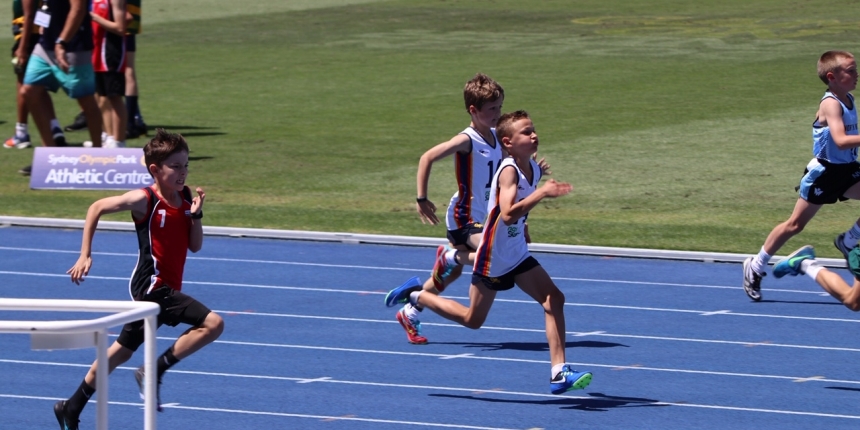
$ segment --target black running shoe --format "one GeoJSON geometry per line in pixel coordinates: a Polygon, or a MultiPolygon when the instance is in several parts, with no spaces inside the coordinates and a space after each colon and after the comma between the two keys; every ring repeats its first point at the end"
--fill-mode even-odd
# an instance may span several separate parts
{"type": "Polygon", "coordinates": [[[128,124],[126,133],[127,139],[132,139],[137,138],[148,135],[148,128],[146,124],[138,117],[136,120],[128,124]]]}
{"type": "Polygon", "coordinates": [[[55,416],[59,424],[61,430],[79,430],[79,419],[76,417],[72,417],[68,415],[65,407],[66,405],[66,401],[58,401],[54,406],[54,410],[55,416]]]}
{"type": "Polygon", "coordinates": [[[66,140],[64,133],[58,128],[54,128],[53,130],[52,128],[52,133],[55,145],[55,146],[59,147],[63,147],[68,146],[66,140]]]}
{"type": "MultiPolygon", "coordinates": [[[[135,370],[134,375],[136,381],[139,388],[139,392],[141,400],[145,399],[144,394],[144,385],[145,373],[143,367],[141,367],[135,370]]],[[[156,389],[156,405],[158,413],[163,411],[160,400],[160,388],[161,382],[159,379],[156,389]]]]}
{"type": "Polygon", "coordinates": [[[84,112],[80,112],[75,118],[72,124],[68,125],[64,127],[64,131],[68,132],[82,130],[87,128],[87,124],[86,117],[84,112]]]}
{"type": "Polygon", "coordinates": [[[30,165],[22,168],[17,171],[21,174],[25,176],[30,176],[31,174],[32,166],[30,165]]]}

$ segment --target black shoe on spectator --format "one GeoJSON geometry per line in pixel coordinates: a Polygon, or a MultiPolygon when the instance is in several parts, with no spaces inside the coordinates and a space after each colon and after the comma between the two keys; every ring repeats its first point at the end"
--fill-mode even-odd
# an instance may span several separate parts
{"type": "Polygon", "coordinates": [[[30,165],[19,169],[19,171],[18,172],[23,175],[26,176],[30,176],[32,168],[32,166],[30,165]]]}
{"type": "Polygon", "coordinates": [[[75,118],[72,124],[68,125],[64,127],[64,131],[68,132],[82,130],[87,128],[87,124],[86,117],[84,112],[80,112],[75,118]]]}

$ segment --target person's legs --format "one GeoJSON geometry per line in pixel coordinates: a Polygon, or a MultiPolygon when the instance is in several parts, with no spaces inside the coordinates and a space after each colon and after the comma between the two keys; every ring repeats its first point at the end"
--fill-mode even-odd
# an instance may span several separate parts
{"type": "Polygon", "coordinates": [[[55,145],[51,128],[51,119],[50,109],[44,103],[45,98],[50,98],[45,87],[40,85],[36,85],[24,84],[22,89],[25,98],[27,102],[27,106],[41,137],[43,146],[53,146],[55,145]]]}
{"type": "MultiPolygon", "coordinates": [[[[60,424],[64,426],[68,424],[76,424],[81,413],[96,390],[96,376],[98,363],[94,361],[81,384],[67,400],[57,402],[54,407],[55,415],[60,424]]],[[[112,373],[115,368],[129,360],[135,352],[115,341],[108,349],[108,373],[112,373]]]]}
{"type": "Polygon", "coordinates": [[[127,120],[126,107],[122,96],[118,95],[113,95],[108,97],[108,104],[110,105],[112,129],[113,136],[120,146],[125,146],[124,144],[126,137],[126,124],[127,120]]]}
{"type": "Polygon", "coordinates": [[[860,282],[856,279],[854,280],[853,287],[848,285],[840,275],[825,268],[819,271],[815,280],[824,290],[852,311],[860,311],[860,282]]]}
{"type": "Polygon", "coordinates": [[[537,266],[515,277],[515,283],[527,294],[543,307],[545,318],[546,333],[552,365],[557,365],[566,361],[565,352],[565,326],[564,305],[565,299],[564,295],[557,287],[542,266],[537,266]]]}
{"type": "Polygon", "coordinates": [[[94,147],[101,147],[101,135],[103,128],[102,114],[94,95],[88,95],[77,98],[77,101],[83,112],[86,118],[88,131],[90,135],[90,139],[93,143],[94,147]]]}
{"type": "Polygon", "coordinates": [[[477,329],[481,327],[485,321],[494,301],[497,292],[488,288],[480,283],[476,285],[473,283],[470,287],[470,306],[466,307],[456,301],[438,296],[434,294],[428,294],[421,292],[415,302],[419,305],[432,311],[445,318],[458,323],[468,328],[477,329]]]}
{"type": "Polygon", "coordinates": [[[173,344],[173,354],[178,360],[182,360],[217,339],[223,333],[224,325],[223,319],[219,315],[214,312],[210,312],[201,325],[189,329],[180,336],[173,344]]]}

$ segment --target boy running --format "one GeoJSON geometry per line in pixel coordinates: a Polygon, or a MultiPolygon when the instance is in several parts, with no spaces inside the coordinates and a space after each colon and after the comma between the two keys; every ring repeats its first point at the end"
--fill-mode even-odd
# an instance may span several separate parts
{"type": "MultiPolygon", "coordinates": [[[[79,285],[88,273],[92,264],[91,253],[92,240],[100,217],[104,214],[130,211],[134,222],[139,244],[139,258],[129,284],[131,299],[158,303],[161,308],[157,323],[173,326],[183,323],[191,326],[157,359],[157,375],[160,388],[162,376],[169,368],[219,337],[225,327],[221,317],[193,298],[181,292],[183,271],[188,250],[195,253],[201,249],[203,240],[202,211],[205,194],[202,188],[195,189],[197,196],[192,198],[190,190],[185,184],[188,172],[188,145],[182,136],[159,129],[156,135],[144,148],[145,163],[154,179],[154,185],[117,196],[104,198],[91,205],[86,216],[80,258],[68,272],[73,282],[79,285]]],[[[80,414],[95,391],[96,364],[94,362],[81,384],[68,400],[56,402],[54,412],[62,430],[77,430],[80,414]]],[[[144,321],[140,320],[125,325],[117,339],[108,350],[109,372],[129,360],[144,340],[144,321]]],[[[143,396],[143,367],[135,370],[135,377],[143,396]]]]}

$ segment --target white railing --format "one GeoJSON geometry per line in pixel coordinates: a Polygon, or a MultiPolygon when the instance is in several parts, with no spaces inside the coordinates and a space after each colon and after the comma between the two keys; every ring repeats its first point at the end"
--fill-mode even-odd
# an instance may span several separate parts
{"type": "Polygon", "coordinates": [[[0,310],[13,311],[66,311],[112,313],[113,314],[90,320],[38,321],[10,321],[0,320],[0,333],[10,333],[29,334],[31,338],[31,348],[36,349],[70,349],[91,347],[95,346],[97,350],[97,373],[96,378],[97,400],[97,430],[108,430],[108,379],[107,332],[108,328],[143,319],[144,325],[145,360],[144,365],[145,374],[144,391],[144,430],[156,430],[156,341],[157,317],[160,307],[155,303],[147,302],[37,299],[22,299],[0,298],[0,310]]]}

